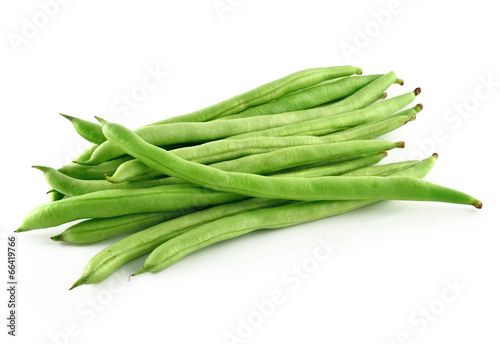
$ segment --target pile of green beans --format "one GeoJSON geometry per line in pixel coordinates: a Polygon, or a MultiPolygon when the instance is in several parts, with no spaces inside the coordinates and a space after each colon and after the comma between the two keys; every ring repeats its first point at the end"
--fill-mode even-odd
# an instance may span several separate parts
{"type": "Polygon", "coordinates": [[[383,200],[430,201],[472,205],[480,209],[483,203],[466,193],[422,180],[434,165],[437,154],[421,161],[403,161],[387,164],[379,164],[388,151],[406,146],[403,141],[392,142],[379,138],[414,120],[423,108],[422,104],[411,105],[422,90],[418,89],[387,99],[387,90],[394,84],[404,85],[394,72],[359,76],[361,69],[351,66],[308,69],[294,73],[198,111],[173,117],[132,130],[97,117],[98,124],[64,114],[79,135],[93,145],[72,162],[57,169],[43,166],[32,166],[42,172],[50,188],[48,193],[50,201],[29,211],[16,233],[57,226],[80,220],[50,239],[76,245],[90,245],[106,239],[116,242],[95,255],[87,264],[80,278],[70,288],[100,282],[129,261],[148,254],[143,266],[134,275],[162,270],[189,254],[215,243],[237,237],[258,229],[281,228],[340,214],[383,200]]]}

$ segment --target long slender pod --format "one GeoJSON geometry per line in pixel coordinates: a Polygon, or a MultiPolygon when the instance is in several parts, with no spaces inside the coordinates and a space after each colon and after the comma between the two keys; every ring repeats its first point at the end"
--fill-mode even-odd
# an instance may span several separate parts
{"type": "Polygon", "coordinates": [[[218,191],[235,193],[251,197],[255,197],[298,200],[351,200],[374,199],[387,199],[444,202],[473,205],[477,208],[481,208],[481,202],[475,198],[462,192],[415,178],[401,177],[324,177],[307,179],[287,177],[275,178],[245,173],[224,171],[208,166],[184,160],[162,149],[148,143],[130,130],[120,125],[111,123],[103,123],[103,132],[108,139],[128,153],[158,171],[194,184],[218,191]]]}

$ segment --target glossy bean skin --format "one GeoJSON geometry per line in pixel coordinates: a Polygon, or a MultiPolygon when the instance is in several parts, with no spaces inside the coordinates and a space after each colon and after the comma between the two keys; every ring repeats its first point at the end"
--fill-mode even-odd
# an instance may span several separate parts
{"type": "Polygon", "coordinates": [[[118,124],[103,123],[103,132],[109,141],[143,162],[158,171],[194,184],[218,191],[234,193],[252,197],[298,200],[343,200],[384,199],[447,202],[452,203],[473,205],[481,208],[481,202],[473,197],[459,191],[415,178],[401,177],[324,177],[307,179],[286,177],[276,178],[245,173],[224,171],[208,166],[184,160],[162,149],[148,143],[130,130],[118,124]]]}
{"type": "MultiPolygon", "coordinates": [[[[175,211],[164,213],[147,213],[126,215],[110,218],[86,220],[68,228],[62,233],[52,238],[53,240],[64,241],[76,244],[87,244],[97,242],[119,234],[135,232],[152,226],[158,223],[168,220],[162,216],[173,218],[193,212],[194,207],[190,209],[182,209],[175,211]]],[[[377,163],[387,155],[386,151],[352,160],[332,163],[327,165],[307,168],[300,171],[287,173],[290,175],[297,172],[301,177],[311,177],[331,175],[339,175],[359,169],[363,169],[369,166],[377,163]]]]}
{"type": "MultiPolygon", "coordinates": [[[[83,284],[92,284],[102,281],[119,267],[131,260],[150,252],[156,247],[173,238],[189,231],[199,225],[225,217],[251,210],[272,207],[294,203],[282,200],[252,198],[236,202],[217,206],[167,222],[149,228],[125,238],[105,249],[92,258],[87,264],[82,275],[72,287],[73,288],[83,284]]],[[[396,168],[394,165],[387,169],[383,169],[377,168],[373,173],[383,173],[396,168]]],[[[315,173],[303,175],[304,177],[313,176],[315,173]]]]}
{"type": "Polygon", "coordinates": [[[74,127],[76,131],[81,137],[90,142],[95,144],[99,144],[107,140],[106,139],[102,132],[102,128],[99,124],[91,122],[64,114],[59,114],[69,120],[74,127]]]}
{"type": "Polygon", "coordinates": [[[349,96],[371,82],[383,75],[369,75],[367,76],[360,76],[344,78],[334,82],[316,85],[300,92],[286,95],[272,102],[253,107],[239,113],[225,117],[227,119],[245,118],[254,116],[269,115],[300,110],[311,108],[332,101],[349,96]]]}
{"type": "MultiPolygon", "coordinates": [[[[356,201],[330,201],[296,202],[271,208],[265,208],[244,212],[212,221],[201,225],[171,239],[154,249],[152,253],[148,256],[143,267],[133,275],[137,275],[148,271],[153,272],[163,270],[187,255],[215,243],[237,237],[259,229],[281,228],[324,218],[340,214],[360,208],[376,202],[378,200],[360,200],[356,201]]],[[[391,174],[393,176],[404,176],[410,178],[423,178],[433,167],[437,154],[411,167],[391,174]]]]}
{"type": "MultiPolygon", "coordinates": [[[[255,131],[316,118],[332,115],[363,108],[376,100],[380,94],[396,80],[396,75],[392,71],[372,82],[355,93],[341,101],[328,106],[268,116],[260,116],[230,120],[224,120],[202,123],[176,123],[139,128],[135,132],[145,140],[153,144],[160,146],[177,143],[198,142],[203,142],[227,137],[247,132],[255,131]]],[[[120,148],[107,141],[100,145],[93,153],[89,160],[83,161],[78,160],[79,163],[88,165],[97,164],[116,158],[125,154],[120,148]]]]}
{"type": "Polygon", "coordinates": [[[326,80],[362,73],[361,68],[350,66],[341,66],[339,67],[313,68],[293,73],[280,79],[273,81],[241,94],[216,104],[191,113],[166,119],[152,124],[154,125],[183,122],[203,122],[230,115],[243,111],[250,107],[266,103],[287,94],[319,83],[326,80]]]}
{"type": "MultiPolygon", "coordinates": [[[[342,142],[318,145],[309,145],[285,148],[266,153],[253,155],[213,164],[211,166],[218,169],[250,173],[264,174],[303,165],[311,164],[327,160],[359,156],[365,154],[371,154],[396,148],[402,148],[405,143],[379,140],[359,140],[361,141],[342,142]]],[[[117,184],[96,180],[78,180],[64,175],[51,168],[40,166],[33,166],[43,172],[47,182],[52,188],[68,196],[76,196],[104,190],[135,189],[185,183],[183,181],[172,178],[166,178],[141,182],[130,182],[117,184]]]]}

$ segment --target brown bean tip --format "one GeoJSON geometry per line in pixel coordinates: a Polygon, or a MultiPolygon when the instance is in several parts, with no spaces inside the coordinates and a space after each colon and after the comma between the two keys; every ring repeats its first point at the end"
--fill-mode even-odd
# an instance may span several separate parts
{"type": "Polygon", "coordinates": [[[418,87],[414,90],[415,96],[418,96],[421,92],[421,88],[419,87],[418,87]]]}

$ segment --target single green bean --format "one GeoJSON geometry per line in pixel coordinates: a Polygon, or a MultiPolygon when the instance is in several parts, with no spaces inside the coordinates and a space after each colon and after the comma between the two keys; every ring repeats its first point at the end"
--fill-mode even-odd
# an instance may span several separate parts
{"type": "Polygon", "coordinates": [[[52,227],[76,220],[94,218],[106,218],[137,213],[156,212],[163,212],[192,207],[206,206],[230,202],[246,198],[245,196],[227,193],[216,192],[193,185],[169,185],[146,189],[120,190],[106,190],[73,197],[66,198],[56,202],[46,203],[32,209],[25,217],[22,226],[15,232],[21,232],[35,229],[52,227]]]}
{"type": "Polygon", "coordinates": [[[88,180],[105,180],[104,175],[110,175],[114,174],[121,165],[134,158],[130,156],[125,156],[123,157],[105,162],[98,165],[81,165],[76,163],[72,163],[64,166],[58,169],[58,171],[66,175],[77,179],[88,180]]]}
{"type": "Polygon", "coordinates": [[[64,117],[70,121],[74,127],[76,131],[81,137],[90,142],[95,144],[99,144],[107,140],[106,139],[102,132],[102,128],[99,124],[91,122],[64,114],[59,114],[64,117]]]}
{"type": "Polygon", "coordinates": [[[310,167],[284,173],[272,175],[275,176],[300,177],[300,178],[307,177],[334,176],[343,174],[360,169],[364,169],[377,163],[387,156],[387,151],[365,156],[351,160],[344,161],[336,163],[332,163],[324,165],[310,167]]]}
{"type": "MultiPolygon", "coordinates": [[[[258,229],[281,228],[312,221],[344,213],[377,202],[377,200],[358,200],[356,201],[328,201],[296,202],[271,208],[263,208],[255,210],[242,212],[234,215],[218,219],[201,225],[177,236],[156,247],[147,258],[143,267],[137,271],[134,276],[149,271],[153,272],[163,270],[185,256],[191,253],[218,242],[234,238],[258,229]]],[[[402,176],[419,180],[425,176],[431,170],[437,156],[433,156],[410,168],[393,174],[390,176],[402,176]]],[[[378,177],[382,178],[392,178],[390,177],[378,177]]]]}
{"type": "Polygon", "coordinates": [[[315,86],[294,94],[288,94],[274,101],[255,107],[253,107],[239,113],[225,117],[225,119],[233,119],[264,115],[268,115],[294,111],[307,109],[342,98],[347,97],[383,75],[369,75],[367,76],[361,76],[344,78],[338,81],[315,86]]]}
{"type": "MultiPolygon", "coordinates": [[[[255,131],[316,118],[332,115],[363,108],[377,99],[378,95],[390,86],[396,78],[394,73],[390,72],[367,85],[352,95],[339,102],[325,107],[303,110],[270,116],[260,116],[230,120],[224,120],[202,123],[175,123],[143,127],[136,130],[137,134],[150,143],[160,146],[169,144],[193,142],[202,142],[235,135],[247,132],[255,131]]],[[[77,160],[82,164],[97,164],[126,154],[119,148],[107,141],[99,146],[93,153],[91,159],[84,161],[77,160]]]]}
{"type": "Polygon", "coordinates": [[[336,142],[340,142],[352,140],[373,139],[393,131],[399,128],[407,123],[416,119],[416,114],[420,108],[418,106],[413,109],[406,110],[401,112],[400,115],[391,117],[386,119],[366,124],[351,128],[335,133],[323,136],[323,137],[336,142]]]}
{"type": "Polygon", "coordinates": [[[399,177],[326,177],[308,179],[287,177],[274,178],[246,173],[224,171],[208,166],[184,160],[162,149],[148,143],[130,130],[118,124],[103,122],[103,132],[108,140],[129,154],[162,173],[217,191],[234,193],[251,197],[271,198],[295,200],[342,200],[387,199],[443,202],[473,205],[477,208],[481,208],[481,202],[475,198],[462,192],[415,178],[399,177]]]}
{"type": "Polygon", "coordinates": [[[195,212],[198,209],[192,208],[156,213],[144,213],[125,215],[111,218],[93,219],[82,221],[68,228],[59,234],[50,238],[55,241],[63,241],[75,244],[88,244],[98,242],[120,234],[126,234],[136,232],[163,222],[182,216],[195,212]]]}

